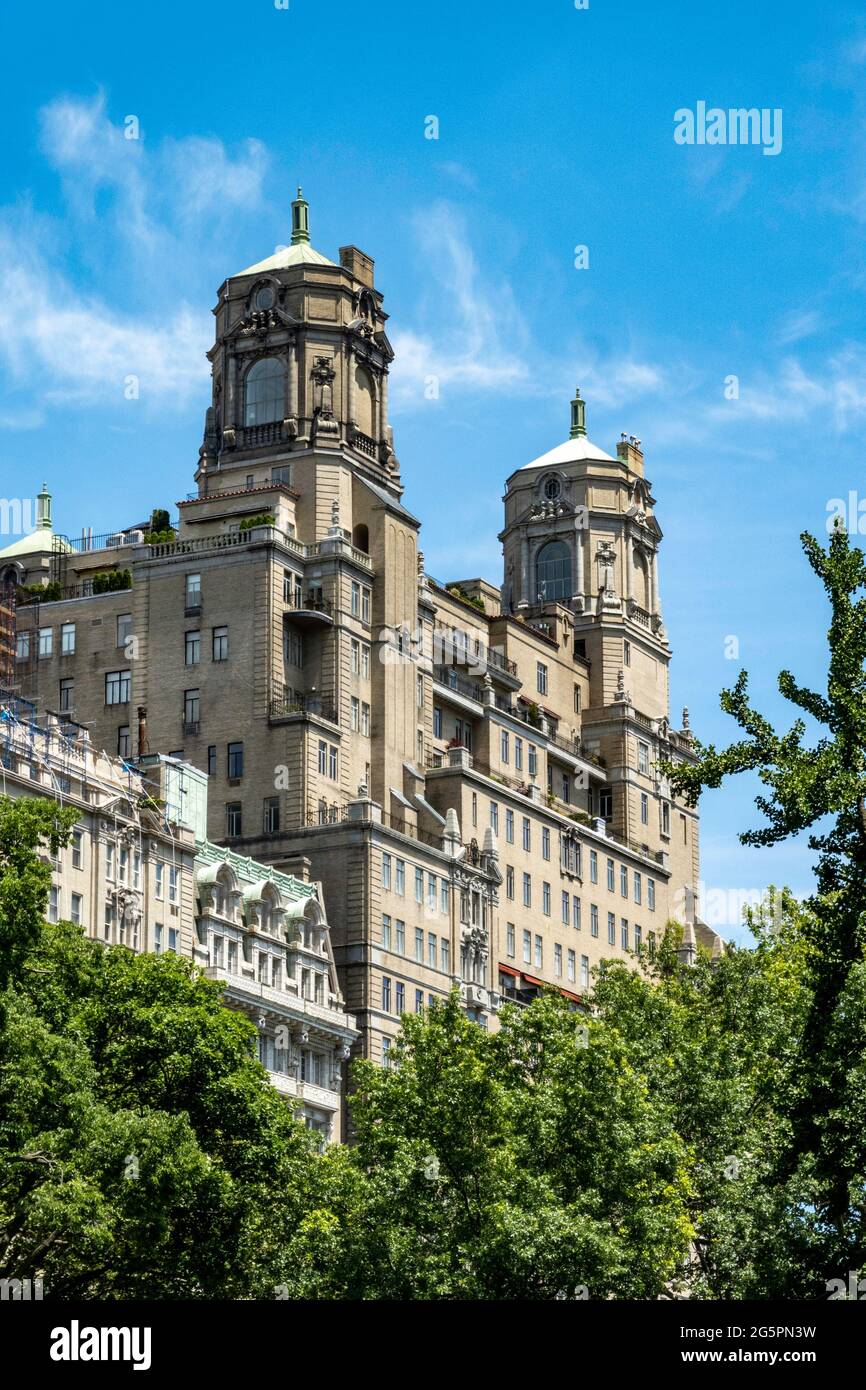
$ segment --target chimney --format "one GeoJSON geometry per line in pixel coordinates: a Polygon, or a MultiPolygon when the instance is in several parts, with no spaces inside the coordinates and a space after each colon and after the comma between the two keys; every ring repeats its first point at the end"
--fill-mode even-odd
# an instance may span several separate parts
{"type": "Polygon", "coordinates": [[[352,245],[339,248],[340,264],[345,269],[357,280],[369,288],[374,288],[374,260],[352,245]]]}
{"type": "Polygon", "coordinates": [[[138,756],[141,757],[147,755],[149,751],[147,728],[147,716],[146,707],[138,707],[138,756]]]}
{"type": "Polygon", "coordinates": [[[634,436],[623,433],[616,447],[617,457],[626,464],[634,472],[642,476],[644,472],[644,457],[641,446],[641,441],[634,436]]]}

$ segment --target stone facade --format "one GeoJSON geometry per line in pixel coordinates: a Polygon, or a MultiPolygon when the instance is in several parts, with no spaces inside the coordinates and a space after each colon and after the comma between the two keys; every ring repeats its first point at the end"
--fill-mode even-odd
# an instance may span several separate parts
{"type": "Polygon", "coordinates": [[[137,768],[93,748],[86,730],[52,716],[41,724],[23,701],[6,699],[0,706],[0,768],[3,795],[51,798],[80,812],[70,843],[53,862],[48,920],[68,919],[81,925],[89,937],[136,951],[175,952],[192,960],[211,978],[223,982],[225,1004],[250,1016],[259,1033],[259,1056],[279,1093],[291,1098],[304,1122],[328,1140],[341,1138],[343,1080],[351,1047],[358,1035],[340,994],[320,885],[299,880],[206,840],[207,777],[189,765],[157,755],[146,757],[137,768]]]}
{"type": "Polygon", "coordinates": [[[506,483],[503,588],[477,578],[442,584],[425,574],[417,520],[408,509],[388,415],[388,373],[393,356],[372,259],[350,246],[332,263],[309,244],[307,204],[298,194],[290,247],[224,281],[214,310],[213,389],[191,495],[179,503],[175,535],[151,537],[141,525],[73,542],[58,536],[16,560],[22,583],[42,587],[18,608],[19,688],[44,711],[59,707],[88,724],[94,742],[125,754],[175,753],[209,774],[209,839],[324,886],[337,972],[365,1054],[383,1060],[399,1027],[399,1017],[458,986],[474,1018],[492,1024],[502,997],[527,1000],[546,982],[579,999],[598,960],[654,941],[672,916],[684,924],[688,949],[721,946],[694,916],[700,852],[697,814],[672,798],[658,759],[692,758],[687,716],[675,730],[668,709],[669,648],[659,600],[658,555],[662,536],[639,442],[624,437],[610,455],[588,440],[579,392],[567,441],[513,474],[506,483]]]}

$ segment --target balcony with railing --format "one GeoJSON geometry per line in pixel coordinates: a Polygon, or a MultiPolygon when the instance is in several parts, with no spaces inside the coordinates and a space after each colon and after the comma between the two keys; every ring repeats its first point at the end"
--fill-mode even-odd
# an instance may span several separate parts
{"type": "Polygon", "coordinates": [[[287,610],[284,616],[298,626],[314,627],[318,625],[333,626],[333,603],[320,594],[309,592],[305,594],[284,596],[284,604],[287,610]]]}
{"type": "Polygon", "coordinates": [[[459,665],[473,666],[484,671],[489,670],[491,675],[507,678],[519,685],[516,663],[507,658],[500,652],[475,639],[455,640],[451,630],[439,627],[434,632],[434,660],[438,660],[441,665],[450,660],[459,665]]]}
{"type": "Polygon", "coordinates": [[[334,691],[299,691],[274,681],[270,704],[270,718],[285,718],[296,717],[303,718],[316,717],[334,724],[338,722],[334,691]]]}
{"type": "Polygon", "coordinates": [[[454,692],[480,704],[484,703],[485,691],[482,685],[459,676],[452,666],[433,666],[433,681],[454,692]]]}
{"type": "Polygon", "coordinates": [[[349,433],[349,442],[355,449],[371,458],[376,459],[378,456],[378,451],[379,447],[376,441],[356,428],[352,427],[349,433]]]}

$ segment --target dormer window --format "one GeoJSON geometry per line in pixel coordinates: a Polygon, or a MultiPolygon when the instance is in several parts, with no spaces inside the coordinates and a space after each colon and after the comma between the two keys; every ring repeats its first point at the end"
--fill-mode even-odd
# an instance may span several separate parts
{"type": "Polygon", "coordinates": [[[285,372],[282,364],[277,358],[265,358],[255,363],[246,376],[244,424],[249,427],[283,419],[285,404],[285,372]]]}

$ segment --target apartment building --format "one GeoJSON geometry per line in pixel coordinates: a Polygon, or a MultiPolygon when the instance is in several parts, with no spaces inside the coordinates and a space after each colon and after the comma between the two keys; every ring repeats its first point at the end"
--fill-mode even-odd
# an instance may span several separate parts
{"type": "Polygon", "coordinates": [[[32,706],[8,696],[0,701],[0,791],[8,797],[47,797],[80,813],[68,845],[52,863],[48,920],[72,920],[94,939],[135,951],[174,952],[194,961],[209,978],[223,982],[225,1005],[243,1011],[257,1027],[259,1056],[277,1090],[290,1099],[307,1125],[328,1141],[341,1138],[343,1081],[351,1048],[358,1035],[340,994],[320,884],[299,880],[206,840],[207,776],[189,765],[154,754],[136,766],[94,748],[85,729],[54,716],[39,722],[32,706]]]}
{"type": "Polygon", "coordinates": [[[660,529],[640,441],[624,435],[610,454],[588,439],[584,401],[575,393],[567,439],[514,471],[505,484],[502,583],[476,578],[442,582],[427,574],[388,416],[388,377],[393,355],[372,259],[349,245],[332,261],[310,244],[308,205],[298,192],[288,247],[226,278],[216,295],[211,395],[192,493],[177,502],[177,525],[157,532],[139,521],[105,536],[56,534],[46,487],[32,544],[0,552],[0,582],[17,587],[17,688],[39,708],[85,723],[93,741],[124,757],[163,753],[193,764],[208,777],[208,837],[232,852],[323,886],[338,977],[365,1054],[386,1062],[402,1015],[458,988],[471,1015],[490,1027],[503,997],[527,1000],[546,983],[579,1000],[594,966],[606,956],[630,959],[675,917],[683,924],[686,951],[722,945],[695,917],[700,852],[698,814],[672,796],[661,762],[693,757],[687,711],[676,728],[668,710],[669,645],[659,598],[660,529]]]}

